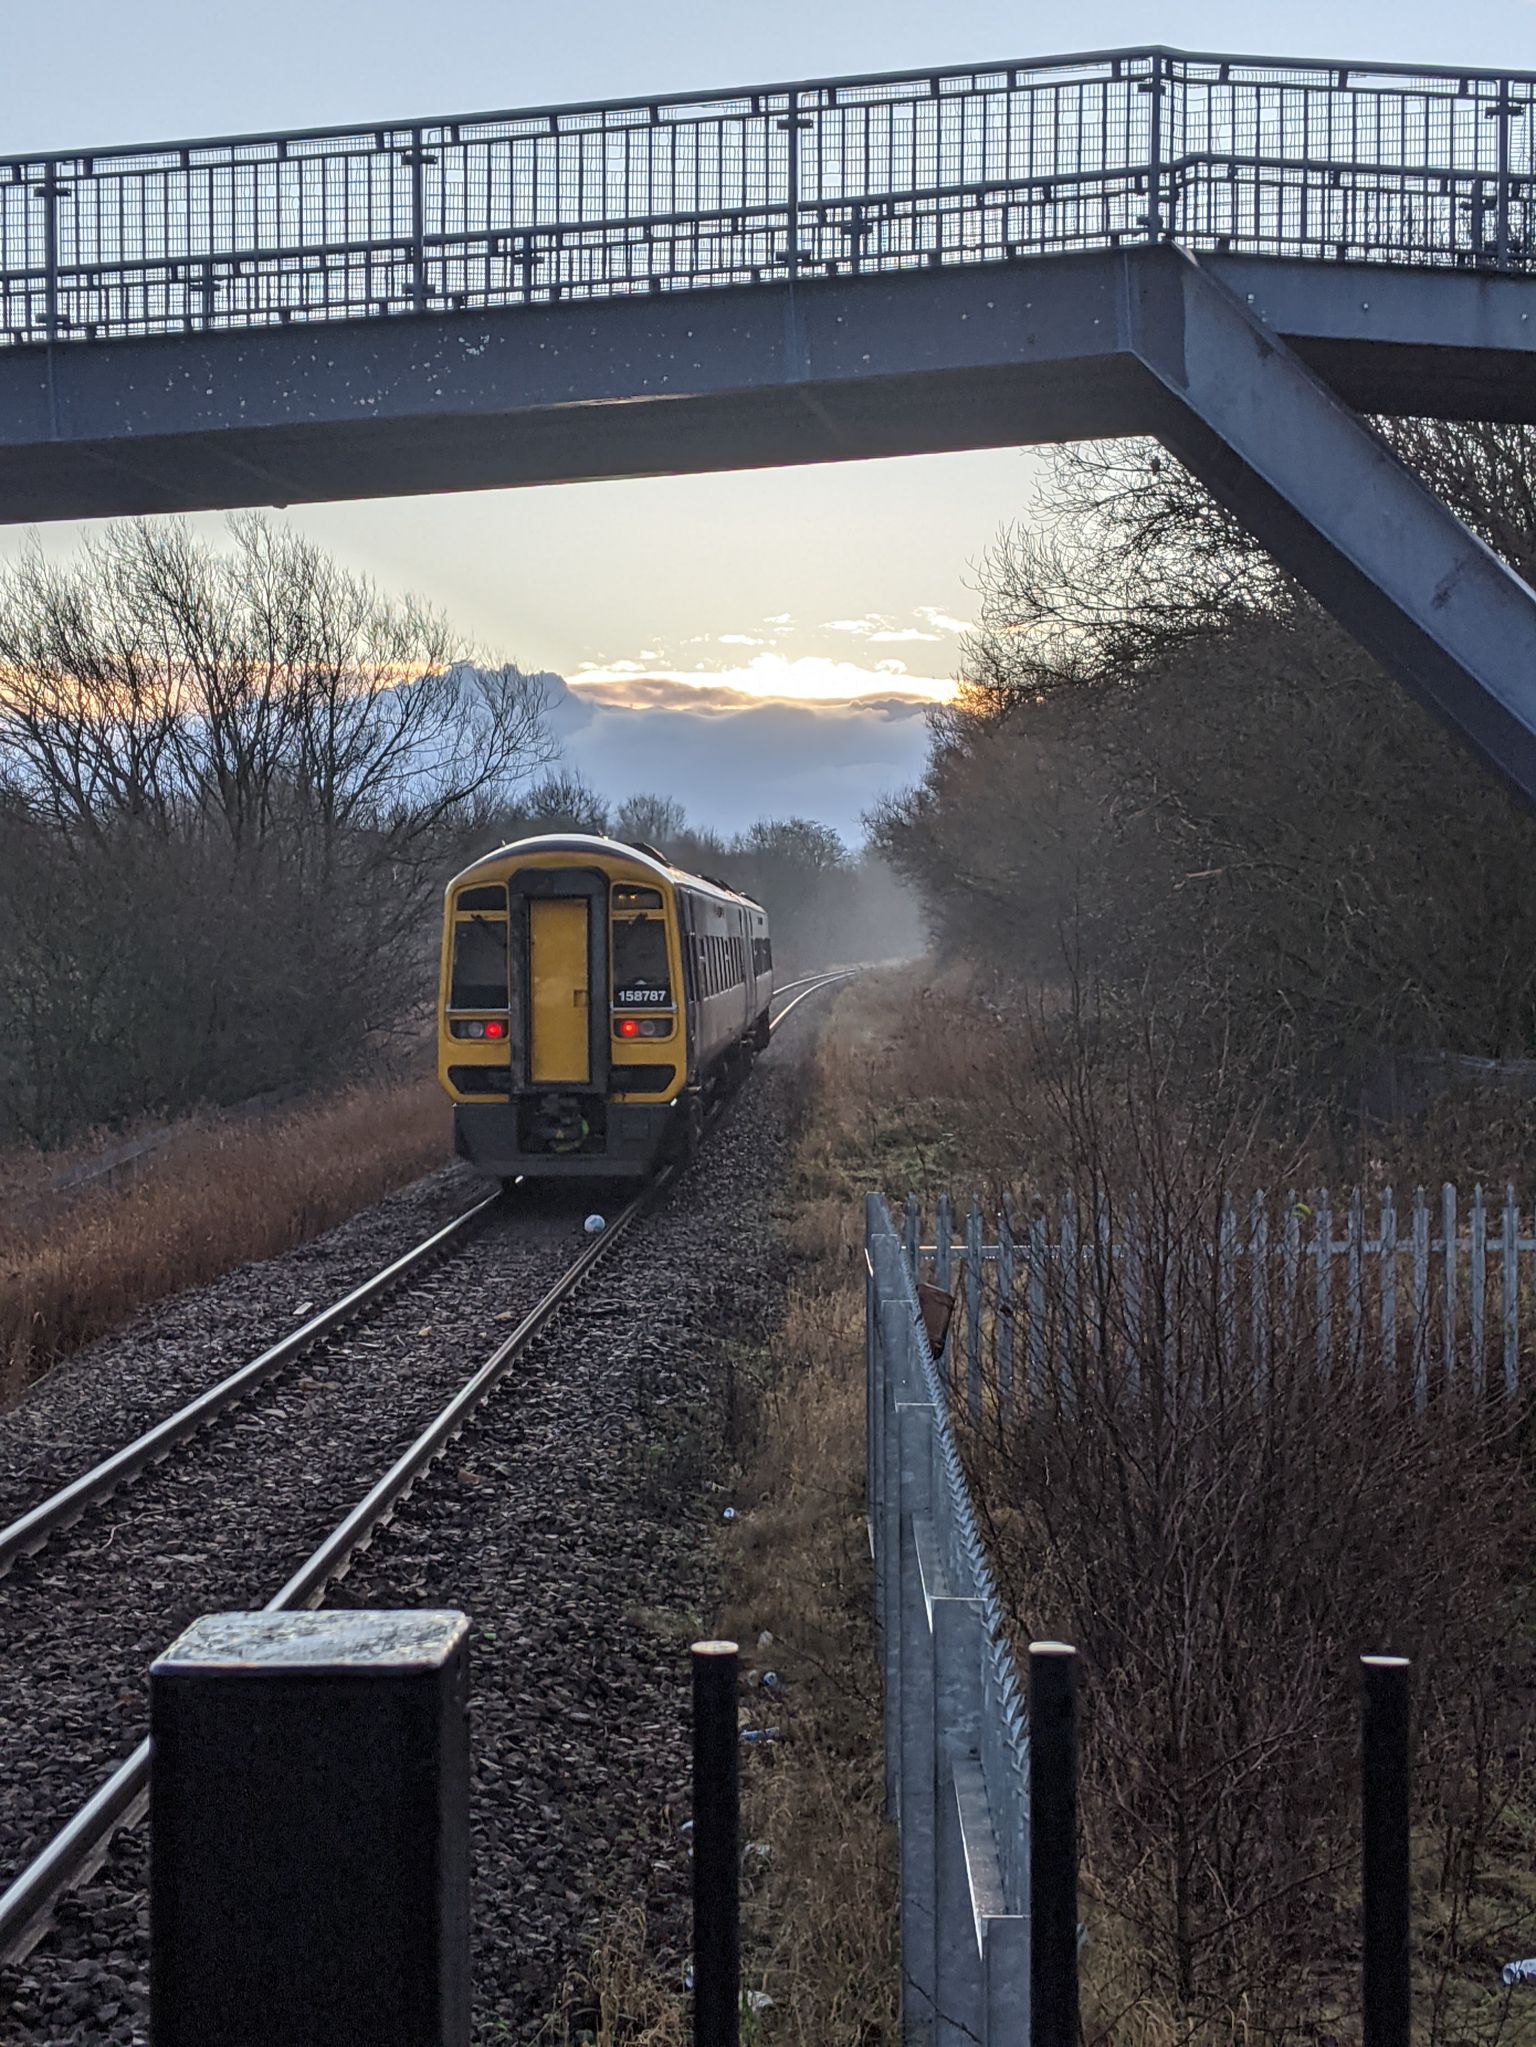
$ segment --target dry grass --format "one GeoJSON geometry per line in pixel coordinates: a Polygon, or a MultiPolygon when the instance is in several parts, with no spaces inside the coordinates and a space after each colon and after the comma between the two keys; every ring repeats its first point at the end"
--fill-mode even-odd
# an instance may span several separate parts
{"type": "MultiPolygon", "coordinates": [[[[1222,1708],[1252,1726],[1282,1670],[1292,1682],[1305,1662],[1318,1697],[1302,1707],[1284,1797],[1293,1832],[1310,1786],[1315,1827],[1295,1850],[1299,1868],[1327,1835],[1339,1857],[1302,1910],[1287,1892],[1253,1918],[1254,1949],[1195,2000],[1178,1996],[1153,1969],[1159,1873],[1144,1837],[1129,1845],[1111,1821],[1167,1760],[1172,1737],[1156,1702],[1133,1727],[1124,1704],[1164,1698],[1137,1667],[1163,1641],[1201,1647],[1179,1617],[1158,1609],[1159,1590],[1178,1594],[1199,1564],[1191,1513],[1169,1511],[1180,1539],[1162,1566],[1141,1537],[1113,1572],[1097,1566],[1125,1494],[1093,1495],[1081,1464],[1103,1447],[1068,1429],[1064,1443],[1031,1441],[1036,1457],[1052,1459],[1056,1492],[1004,1473],[998,1506],[1065,1502],[1048,1528],[1031,1519],[1020,1569],[1004,1572],[1025,1633],[1067,1633],[1087,1646],[1084,1792],[1085,2034],[1105,2047],[1193,2047],[1193,2043],[1358,2038],[1352,1653],[1387,1640],[1416,1654],[1419,1715],[1415,1842],[1416,2038],[1461,2047],[1517,2047],[1536,2027],[1527,2002],[1500,1989],[1497,1966],[1521,1948],[1531,1890],[1532,1813],[1523,1791],[1531,1678],[1528,1523],[1515,1449],[1443,1442],[1446,1486],[1467,1496],[1451,1503],[1403,1458],[1401,1499],[1382,1478],[1390,1447],[1378,1431],[1356,1463],[1382,1481],[1377,1502],[1357,1483],[1367,1527],[1337,1533],[1368,1589],[1330,1634],[1321,1602],[1298,1615],[1284,1655],[1243,1605],[1264,1609],[1317,1578],[1330,1486],[1342,1453],[1341,1418],[1330,1412],[1295,1448],[1302,1463],[1271,1533],[1287,1557],[1256,1555],[1241,1502],[1218,1531],[1242,1550],[1227,1626],[1201,1656],[1222,1708]],[[1104,1723],[1118,1712],[1123,1779],[1105,1787],[1104,1723]],[[1439,1571],[1432,1597],[1411,1582],[1412,1534],[1439,1571]],[[1106,1589],[1125,1596],[1119,1644],[1104,1619],[1106,1589]],[[1077,1573],[1089,1588],[1073,1603],[1062,1588],[1077,1573]],[[1390,1507],[1409,1522],[1392,1541],[1390,1507]]],[[[1050,1034],[955,983],[914,988],[900,976],[875,976],[844,996],[839,1031],[826,1047],[815,1131],[802,1148],[802,1172],[829,1206],[822,1231],[857,1230],[856,1195],[868,1187],[964,1195],[1071,1174],[1095,1129],[1118,1142],[1135,1119],[1122,1073],[1083,1078],[1086,1129],[1062,1114],[1050,1034]]],[[[1248,1170],[1276,1185],[1362,1169],[1400,1180],[1489,1173],[1508,1146],[1507,1103],[1471,1104],[1412,1129],[1378,1133],[1379,1159],[1346,1159],[1319,1135],[1235,1124],[1248,1170]]],[[[1282,1838],[1273,1811],[1260,1814],[1224,1739],[1193,1757],[1191,1782],[1259,1832],[1266,1857],[1282,1838]]],[[[1163,1466],[1138,1437],[1124,1460],[1163,1466]]]]}
{"type": "Polygon", "coordinates": [[[130,1186],[93,1192],[57,1212],[0,1234],[0,1405],[10,1401],[60,1358],[117,1326],[139,1309],[169,1294],[307,1240],[450,1156],[449,1110],[434,1081],[423,1079],[356,1088],[317,1105],[302,1106],[257,1121],[219,1125],[192,1136],[130,1186]]]}

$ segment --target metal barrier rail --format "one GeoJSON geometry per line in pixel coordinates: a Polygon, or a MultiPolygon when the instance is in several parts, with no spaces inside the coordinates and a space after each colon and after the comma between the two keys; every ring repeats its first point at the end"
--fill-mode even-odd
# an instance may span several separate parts
{"type": "Polygon", "coordinates": [[[1536,75],[1198,55],[1151,47],[1022,63],[776,85],[720,93],[26,157],[0,162],[0,345],[68,342],[482,308],[1011,259],[1164,240],[1219,252],[1513,270],[1536,264],[1536,75]]]}
{"type": "Polygon", "coordinates": [[[1019,2040],[1030,2036],[1029,1789],[1024,1703],[995,1585],[981,1543],[945,1400],[921,1323],[910,1266],[884,1200],[871,1194],[866,1202],[867,1501],[884,1664],[886,1800],[900,1833],[903,2037],[938,2042],[1019,2040]]]}

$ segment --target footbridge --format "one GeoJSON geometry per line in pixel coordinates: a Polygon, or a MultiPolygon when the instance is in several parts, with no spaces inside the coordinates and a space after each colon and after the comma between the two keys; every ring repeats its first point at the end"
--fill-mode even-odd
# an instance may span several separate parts
{"type": "Polygon", "coordinates": [[[0,163],[0,519],[15,521],[308,501],[809,462],[1147,432],[1160,438],[1390,667],[1528,798],[1536,799],[1536,598],[1392,457],[1361,416],[1392,413],[1536,423],[1536,75],[1234,58],[1151,49],[319,132],[68,152],[0,163]]]}

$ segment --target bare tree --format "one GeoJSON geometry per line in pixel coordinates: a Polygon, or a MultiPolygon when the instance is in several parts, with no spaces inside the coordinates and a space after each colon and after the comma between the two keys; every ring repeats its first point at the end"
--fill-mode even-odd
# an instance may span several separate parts
{"type": "MultiPolygon", "coordinates": [[[[936,717],[925,780],[874,819],[877,840],[906,875],[926,887],[935,924],[949,941],[1007,974],[1059,971],[1064,935],[1093,967],[1128,988],[1177,982],[1203,990],[1212,1018],[1262,1034],[1286,1027],[1311,1078],[1334,1090],[1393,1044],[1507,1056],[1536,1048],[1536,931],[1519,882],[1536,854],[1536,826],[1502,788],[1241,534],[1179,467],[1143,443],[1116,450],[1067,451],[1048,468],[1034,524],[1005,534],[981,565],[981,623],[966,648],[967,684],[957,704],[936,717]]],[[[1421,466],[1458,490],[1458,507],[1517,557],[1531,502],[1532,449],[1507,429],[1451,430],[1402,438],[1421,466]]]]}
{"type": "Polygon", "coordinates": [[[32,548],[0,575],[0,805],[8,820],[15,884],[0,907],[0,940],[8,981],[0,1070],[11,1075],[13,1119],[38,1132],[170,1102],[247,1093],[344,1056],[420,996],[431,942],[432,898],[458,836],[551,757],[542,684],[513,668],[476,666],[439,615],[412,599],[391,599],[298,535],[251,515],[229,521],[227,546],[214,546],[180,522],[114,524],[62,563],[32,548]],[[67,1072],[44,1084],[53,1045],[65,1047],[67,1072]]]}

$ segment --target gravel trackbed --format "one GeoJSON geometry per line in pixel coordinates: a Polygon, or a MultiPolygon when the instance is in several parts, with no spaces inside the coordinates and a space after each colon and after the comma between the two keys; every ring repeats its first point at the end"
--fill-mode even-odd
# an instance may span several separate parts
{"type": "MultiPolygon", "coordinates": [[[[615,1902],[645,1903],[654,1948],[682,1973],[687,1945],[687,1642],[713,1606],[712,1552],[721,1503],[706,1471],[724,1339],[760,1339],[777,1317],[781,1283],[770,1218],[808,1029],[804,1011],[784,1031],[689,1173],[598,1269],[328,1595],[329,1605],[462,1607],[471,1617],[476,2043],[535,2042],[615,1902]]],[[[196,1614],[260,1605],[562,1270],[580,1244],[580,1207],[565,1199],[494,1212],[468,1245],[0,1580],[0,1887],[143,1735],[147,1662],[196,1614]]],[[[269,1342],[308,1304],[323,1305],[476,1197],[476,1185],[451,1167],[308,1246],[166,1304],[54,1374],[0,1424],[0,1523],[269,1342]]],[[[148,2041],[144,1836],[127,1832],[23,1966],[0,1970],[0,2041],[7,2047],[148,2041]]]]}

